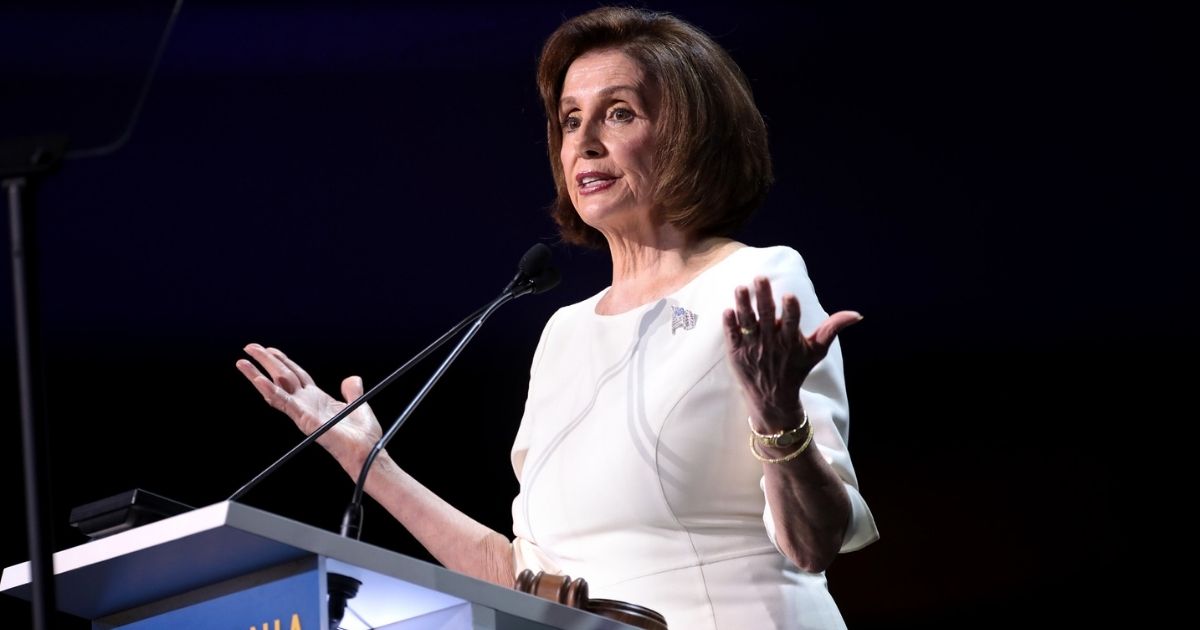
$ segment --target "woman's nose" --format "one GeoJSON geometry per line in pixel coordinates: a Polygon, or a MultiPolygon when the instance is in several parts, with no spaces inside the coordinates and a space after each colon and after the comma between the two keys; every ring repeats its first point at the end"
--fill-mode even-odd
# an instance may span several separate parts
{"type": "Polygon", "coordinates": [[[601,157],[606,152],[600,135],[599,125],[585,123],[579,130],[577,136],[579,144],[577,149],[581,155],[588,158],[594,158],[601,157]]]}

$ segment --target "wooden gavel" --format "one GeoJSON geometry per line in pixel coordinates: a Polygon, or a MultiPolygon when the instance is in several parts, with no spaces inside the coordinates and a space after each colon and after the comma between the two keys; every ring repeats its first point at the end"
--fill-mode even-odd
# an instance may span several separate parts
{"type": "Polygon", "coordinates": [[[562,604],[587,611],[645,630],[668,630],[665,618],[658,612],[641,606],[618,600],[600,599],[589,599],[587,582],[582,578],[572,580],[570,576],[548,574],[540,571],[535,574],[530,569],[524,569],[517,577],[514,588],[519,591],[562,604]]]}

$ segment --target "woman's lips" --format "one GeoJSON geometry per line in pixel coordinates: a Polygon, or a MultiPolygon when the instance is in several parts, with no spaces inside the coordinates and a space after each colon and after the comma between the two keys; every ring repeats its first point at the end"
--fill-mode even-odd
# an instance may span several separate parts
{"type": "Polygon", "coordinates": [[[576,179],[579,194],[584,195],[594,194],[605,190],[613,185],[617,178],[609,174],[597,172],[586,172],[577,174],[576,179]]]}

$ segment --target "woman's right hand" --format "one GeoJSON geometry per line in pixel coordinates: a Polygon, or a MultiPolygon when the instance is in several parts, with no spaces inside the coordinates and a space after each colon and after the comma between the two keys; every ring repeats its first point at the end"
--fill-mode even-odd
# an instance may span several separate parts
{"type": "MultiPolygon", "coordinates": [[[[308,373],[278,349],[249,344],[243,350],[260,365],[266,374],[250,361],[243,359],[237,361],[236,366],[258,391],[270,406],[288,415],[306,435],[316,430],[326,421],[363,393],[362,379],[354,375],[343,380],[341,390],[344,401],[336,399],[318,387],[308,373]]],[[[382,436],[381,426],[368,405],[364,404],[316,440],[351,474],[355,475],[372,447],[382,436]]]]}

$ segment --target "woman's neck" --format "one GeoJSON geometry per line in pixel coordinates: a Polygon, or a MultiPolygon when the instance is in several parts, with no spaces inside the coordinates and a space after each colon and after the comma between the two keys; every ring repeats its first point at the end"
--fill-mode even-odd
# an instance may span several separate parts
{"type": "Polygon", "coordinates": [[[597,305],[596,312],[600,314],[619,314],[657,299],[672,292],[685,285],[705,269],[743,245],[724,237],[689,238],[677,229],[660,230],[654,237],[636,240],[608,238],[613,267],[612,285],[597,305]]]}

